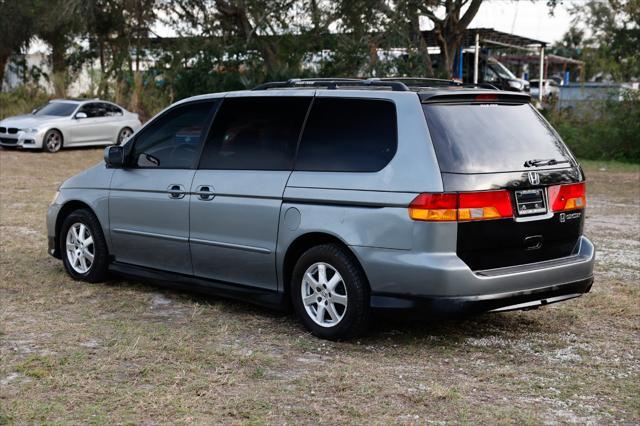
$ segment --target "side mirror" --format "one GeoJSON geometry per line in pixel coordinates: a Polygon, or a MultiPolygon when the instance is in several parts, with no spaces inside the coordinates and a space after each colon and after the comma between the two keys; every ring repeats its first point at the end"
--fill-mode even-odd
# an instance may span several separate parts
{"type": "Polygon", "coordinates": [[[79,112],[75,114],[75,118],[78,119],[83,119],[88,117],[86,113],[84,112],[79,112]]]}
{"type": "Polygon", "coordinates": [[[109,146],[105,148],[104,155],[104,160],[106,164],[107,168],[123,168],[125,163],[125,159],[124,150],[122,146],[109,146]]]}
{"type": "Polygon", "coordinates": [[[32,115],[36,113],[38,110],[38,108],[36,108],[32,110],[31,113],[32,115]]]}

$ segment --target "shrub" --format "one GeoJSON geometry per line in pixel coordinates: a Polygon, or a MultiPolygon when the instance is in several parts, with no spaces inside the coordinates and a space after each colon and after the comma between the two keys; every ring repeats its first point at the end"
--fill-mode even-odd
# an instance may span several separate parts
{"type": "Polygon", "coordinates": [[[16,115],[27,114],[34,109],[43,105],[49,100],[50,96],[43,90],[40,87],[32,85],[24,85],[18,87],[16,90],[4,93],[5,92],[0,93],[0,119],[16,115]]]}
{"type": "Polygon", "coordinates": [[[614,160],[640,163],[640,95],[636,92],[628,92],[622,101],[612,101],[590,102],[588,106],[579,110],[550,111],[546,113],[548,119],[575,155],[580,158],[595,160],[614,160]]]}

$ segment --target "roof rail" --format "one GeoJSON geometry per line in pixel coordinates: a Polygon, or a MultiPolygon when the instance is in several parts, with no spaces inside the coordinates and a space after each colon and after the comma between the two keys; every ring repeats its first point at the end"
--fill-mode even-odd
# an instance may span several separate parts
{"type": "Polygon", "coordinates": [[[323,87],[329,89],[338,89],[340,86],[345,87],[355,86],[364,87],[386,87],[396,91],[409,91],[409,89],[404,83],[396,81],[384,81],[373,79],[339,78],[312,78],[308,79],[291,79],[287,81],[275,82],[270,82],[258,85],[251,90],[255,91],[282,88],[309,87],[323,87]]]}
{"type": "Polygon", "coordinates": [[[447,79],[433,78],[411,77],[388,77],[384,78],[373,78],[369,80],[384,81],[384,82],[391,81],[402,82],[409,86],[423,87],[442,86],[462,86],[462,83],[454,80],[447,79]]]}

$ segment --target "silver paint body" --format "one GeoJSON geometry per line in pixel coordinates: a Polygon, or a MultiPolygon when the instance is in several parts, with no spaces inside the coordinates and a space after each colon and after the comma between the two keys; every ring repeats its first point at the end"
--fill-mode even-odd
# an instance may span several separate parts
{"type": "Polygon", "coordinates": [[[284,261],[287,251],[294,241],[311,233],[327,234],[340,240],[352,251],[362,265],[373,293],[419,296],[471,296],[480,299],[509,292],[533,290],[585,279],[592,276],[595,252],[590,240],[582,236],[576,253],[560,262],[552,261],[493,270],[484,275],[473,272],[456,254],[457,223],[415,222],[408,217],[407,206],[420,192],[443,192],[442,179],[419,99],[413,92],[320,90],[271,90],[267,92],[236,92],[200,96],[182,101],[230,96],[308,96],[388,99],[397,107],[398,149],[392,161],[378,173],[297,172],[283,171],[109,169],[100,164],[66,181],[48,213],[49,236],[54,237],[58,212],[65,203],[78,200],[93,209],[101,223],[111,253],[117,261],[219,281],[284,292],[284,261]],[[185,198],[171,199],[167,190],[170,184],[179,184],[185,187],[185,198]],[[211,187],[216,195],[211,199],[202,199],[196,192],[202,185],[211,187]]]}
{"type": "Polygon", "coordinates": [[[10,117],[0,121],[0,127],[22,129],[36,129],[35,132],[20,131],[16,133],[0,132],[0,138],[12,141],[7,143],[0,140],[0,146],[15,147],[27,149],[42,149],[45,134],[50,130],[56,129],[63,135],[63,148],[74,147],[110,145],[116,143],[120,131],[125,128],[129,128],[135,132],[142,126],[137,114],[130,112],[119,106],[124,114],[102,117],[75,118],[76,113],[86,104],[97,102],[116,105],[110,102],[99,100],[76,101],[72,100],[54,100],[58,102],[76,105],[73,113],[68,116],[40,116],[32,114],[10,117]]]}

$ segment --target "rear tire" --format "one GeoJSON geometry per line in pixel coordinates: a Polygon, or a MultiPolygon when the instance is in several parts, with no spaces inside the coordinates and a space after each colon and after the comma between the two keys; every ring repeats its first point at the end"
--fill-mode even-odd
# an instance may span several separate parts
{"type": "Polygon", "coordinates": [[[50,153],[55,153],[59,151],[63,146],[63,137],[61,133],[57,130],[50,130],[46,132],[46,133],[43,139],[43,150],[44,150],[50,153]]]}
{"type": "Polygon", "coordinates": [[[128,127],[124,127],[126,128],[121,129],[117,137],[116,145],[122,145],[123,142],[133,134],[133,130],[128,127]]]}
{"type": "Polygon", "coordinates": [[[293,307],[304,325],[316,336],[324,339],[335,340],[362,335],[370,325],[369,289],[367,280],[358,262],[347,249],[337,244],[324,244],[308,249],[298,260],[293,271],[291,283],[291,294],[293,307]]]}
{"type": "Polygon", "coordinates": [[[108,260],[109,262],[108,250],[101,226],[97,218],[90,210],[81,209],[73,212],[64,219],[59,236],[60,251],[66,271],[73,279],[94,283],[104,281],[107,274],[108,260]]]}

